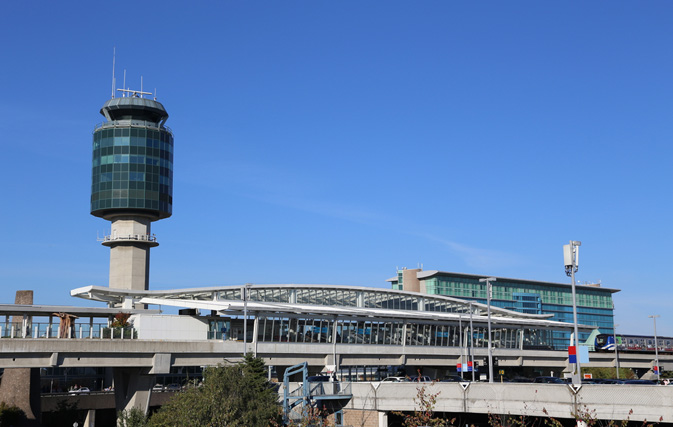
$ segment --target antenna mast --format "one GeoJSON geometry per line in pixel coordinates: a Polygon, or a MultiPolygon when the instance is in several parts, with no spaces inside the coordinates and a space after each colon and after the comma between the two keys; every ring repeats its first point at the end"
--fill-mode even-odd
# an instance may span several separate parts
{"type": "Polygon", "coordinates": [[[116,47],[113,47],[113,57],[112,76],[112,89],[111,98],[114,98],[115,96],[115,63],[116,51],[116,47]]]}

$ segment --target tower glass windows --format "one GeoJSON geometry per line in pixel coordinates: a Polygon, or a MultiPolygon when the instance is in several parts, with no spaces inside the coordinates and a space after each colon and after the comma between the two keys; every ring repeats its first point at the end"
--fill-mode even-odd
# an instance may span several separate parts
{"type": "Polygon", "coordinates": [[[158,219],[169,217],[172,213],[173,149],[173,134],[165,127],[139,126],[118,127],[115,123],[106,123],[94,130],[93,141],[91,208],[92,215],[101,216],[108,214],[109,210],[124,209],[147,214],[158,219]]]}

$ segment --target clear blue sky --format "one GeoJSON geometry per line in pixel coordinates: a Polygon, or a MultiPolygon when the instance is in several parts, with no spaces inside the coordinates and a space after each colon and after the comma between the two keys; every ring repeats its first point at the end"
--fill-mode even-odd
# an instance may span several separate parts
{"type": "Polygon", "coordinates": [[[107,221],[89,215],[92,129],[103,119],[98,110],[110,96],[113,46],[116,50],[118,83],[127,69],[127,87],[155,90],[168,111],[175,141],[174,216],[152,225],[161,245],[152,251],[151,289],[259,283],[313,283],[387,287],[385,280],[403,266],[568,283],[563,267],[562,246],[572,239],[582,241],[578,281],[602,281],[604,286],[623,290],[615,295],[616,319],[622,332],[651,334],[653,314],[657,314],[659,335],[673,336],[672,218],[673,100],[673,4],[669,1],[478,1],[389,1],[47,2],[0,2],[0,69],[1,225],[0,266],[1,302],[12,302],[16,289],[35,289],[36,303],[87,304],[68,296],[71,288],[107,284],[109,251],[95,240],[110,230],[107,221]]]}

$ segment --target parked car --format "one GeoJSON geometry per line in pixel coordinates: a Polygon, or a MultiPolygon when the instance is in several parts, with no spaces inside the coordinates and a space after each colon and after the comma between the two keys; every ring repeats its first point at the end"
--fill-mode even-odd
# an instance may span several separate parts
{"type": "Polygon", "coordinates": [[[182,388],[180,384],[174,383],[166,386],[165,389],[167,391],[180,391],[182,388]]]}
{"type": "Polygon", "coordinates": [[[601,382],[601,384],[624,384],[624,381],[626,380],[618,379],[602,379],[601,382]]]}
{"type": "Polygon", "coordinates": [[[624,384],[635,385],[654,385],[658,384],[654,381],[641,379],[633,379],[629,380],[624,380],[624,384]]]}
{"type": "Polygon", "coordinates": [[[164,391],[164,386],[161,384],[155,384],[157,385],[153,386],[152,391],[157,392],[158,392],[164,391]]]}
{"type": "Polygon", "coordinates": [[[90,389],[87,387],[79,387],[81,388],[71,390],[69,393],[72,395],[79,394],[85,394],[90,393],[90,389]]]}
{"type": "Polygon", "coordinates": [[[415,382],[432,382],[431,378],[428,376],[415,376],[410,378],[410,381],[415,382]]]}
{"type": "Polygon", "coordinates": [[[538,383],[557,384],[566,384],[566,383],[563,379],[555,377],[549,376],[540,376],[535,378],[534,383],[538,383]]]}

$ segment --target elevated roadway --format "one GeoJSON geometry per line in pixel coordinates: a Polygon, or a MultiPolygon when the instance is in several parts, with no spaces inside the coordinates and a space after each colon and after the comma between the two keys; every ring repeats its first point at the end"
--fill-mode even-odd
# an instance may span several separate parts
{"type": "MultiPolygon", "coordinates": [[[[150,368],[150,373],[168,373],[171,367],[192,366],[205,366],[239,360],[244,351],[243,342],[229,340],[187,341],[99,339],[61,339],[5,338],[0,341],[0,368],[73,367],[127,367],[150,368]]],[[[310,366],[321,367],[326,365],[363,366],[402,365],[424,367],[438,367],[456,366],[467,353],[467,349],[430,347],[334,344],[323,343],[248,343],[248,349],[264,359],[268,366],[289,366],[306,361],[310,366]]],[[[561,351],[505,349],[495,349],[493,353],[499,368],[532,367],[562,369],[568,366],[568,353],[561,351]]],[[[649,369],[653,365],[654,354],[619,353],[620,366],[624,368],[649,369]]],[[[582,365],[589,367],[616,367],[615,353],[592,353],[589,362],[582,365]]],[[[673,355],[659,355],[660,363],[666,371],[673,369],[673,355]]],[[[483,364],[487,359],[486,348],[475,349],[474,358],[483,364]]]]}

